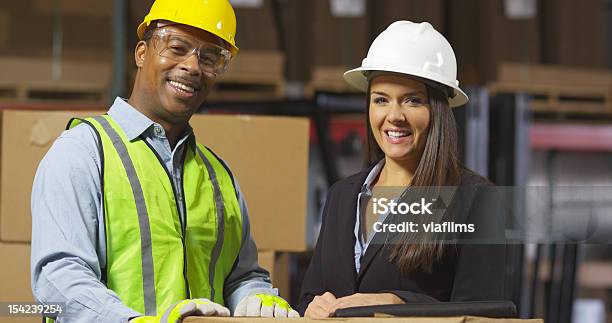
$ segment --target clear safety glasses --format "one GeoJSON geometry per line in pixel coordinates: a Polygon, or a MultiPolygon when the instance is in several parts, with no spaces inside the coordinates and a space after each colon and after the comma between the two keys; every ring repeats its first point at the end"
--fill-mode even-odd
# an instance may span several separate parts
{"type": "Polygon", "coordinates": [[[163,28],[155,31],[153,35],[153,44],[155,49],[159,55],[177,62],[183,62],[194,54],[198,59],[199,65],[204,72],[218,76],[226,71],[231,59],[231,52],[223,47],[210,43],[202,42],[193,37],[186,35],[173,32],[163,28]]]}

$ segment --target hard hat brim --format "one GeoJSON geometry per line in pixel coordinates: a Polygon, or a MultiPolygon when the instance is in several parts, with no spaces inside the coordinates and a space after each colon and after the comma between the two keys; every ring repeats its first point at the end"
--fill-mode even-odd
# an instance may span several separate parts
{"type": "MultiPolygon", "coordinates": [[[[137,35],[139,40],[143,40],[144,34],[147,27],[150,22],[146,21],[144,21],[138,26],[137,31],[137,35]]],[[[239,50],[239,48],[235,45],[227,41],[221,37],[221,36],[214,33],[210,33],[212,34],[218,37],[223,40],[223,42],[227,44],[230,48],[229,49],[232,55],[232,58],[236,56],[239,50]]],[[[202,29],[203,30],[209,32],[209,31],[202,29]]]]}
{"type": "Polygon", "coordinates": [[[343,76],[346,82],[353,87],[363,92],[367,92],[368,86],[368,80],[366,74],[368,72],[376,71],[403,74],[409,76],[414,76],[436,82],[452,89],[454,93],[454,96],[448,99],[449,105],[452,108],[461,106],[467,103],[469,99],[465,92],[455,85],[437,81],[435,77],[414,71],[400,71],[396,68],[388,68],[380,67],[376,68],[364,67],[359,67],[345,72],[343,76]]]}

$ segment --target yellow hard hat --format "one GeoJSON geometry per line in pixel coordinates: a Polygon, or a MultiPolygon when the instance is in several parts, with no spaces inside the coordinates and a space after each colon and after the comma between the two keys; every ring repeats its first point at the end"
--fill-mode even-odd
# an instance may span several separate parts
{"type": "Polygon", "coordinates": [[[207,31],[219,37],[229,44],[232,55],[235,55],[238,51],[235,41],[236,25],[236,17],[229,0],[156,0],[152,6],[149,13],[144,19],[137,29],[138,38],[142,40],[145,30],[152,21],[159,20],[165,20],[180,24],[187,25],[207,31]]]}

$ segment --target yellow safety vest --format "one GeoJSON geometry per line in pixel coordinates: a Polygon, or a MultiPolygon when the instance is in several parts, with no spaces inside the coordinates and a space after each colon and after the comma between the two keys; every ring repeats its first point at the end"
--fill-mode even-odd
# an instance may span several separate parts
{"type": "Polygon", "coordinates": [[[153,316],[165,310],[168,306],[187,298],[207,298],[224,305],[223,293],[224,282],[230,273],[237,259],[242,242],[242,217],[231,173],[211,151],[202,145],[187,145],[183,168],[183,184],[184,199],[177,195],[168,172],[152,147],[142,137],[129,141],[123,131],[109,115],[83,119],[72,119],[67,128],[83,123],[90,125],[98,135],[102,163],[103,213],[105,226],[107,258],[105,282],[108,288],[117,293],[123,303],[138,312],[153,316]],[[186,212],[186,223],[181,223],[179,209],[181,202],[186,212]]]}

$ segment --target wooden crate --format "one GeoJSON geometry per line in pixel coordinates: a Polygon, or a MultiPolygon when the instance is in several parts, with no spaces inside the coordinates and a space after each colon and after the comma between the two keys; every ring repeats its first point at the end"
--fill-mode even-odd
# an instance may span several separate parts
{"type": "Polygon", "coordinates": [[[360,93],[359,91],[351,86],[344,80],[343,75],[349,68],[338,66],[318,66],[313,69],[311,80],[304,90],[307,97],[312,97],[317,91],[337,93],[360,93]]]}
{"type": "Polygon", "coordinates": [[[103,88],[76,83],[24,83],[20,84],[4,83],[0,83],[0,100],[7,102],[63,101],[67,101],[79,103],[97,102],[101,102],[107,99],[107,89],[103,88]]]}
{"type": "Polygon", "coordinates": [[[7,102],[25,102],[38,101],[101,102],[106,100],[111,77],[111,62],[81,61],[66,61],[54,62],[49,58],[34,58],[0,57],[0,68],[3,72],[0,76],[0,100],[7,102]]]}
{"type": "Polygon", "coordinates": [[[209,96],[209,101],[254,101],[278,99],[284,97],[285,86],[284,73],[284,65],[285,59],[283,53],[278,51],[245,51],[239,53],[237,57],[231,62],[228,72],[222,75],[218,78],[214,87],[209,96]]]}
{"type": "Polygon", "coordinates": [[[599,115],[612,115],[612,73],[606,70],[584,69],[564,67],[510,63],[504,63],[499,66],[497,81],[490,84],[489,88],[492,93],[505,92],[523,92],[532,96],[530,106],[533,112],[599,115]]]}

